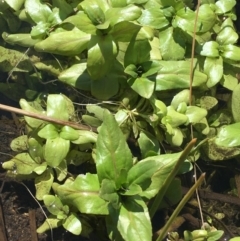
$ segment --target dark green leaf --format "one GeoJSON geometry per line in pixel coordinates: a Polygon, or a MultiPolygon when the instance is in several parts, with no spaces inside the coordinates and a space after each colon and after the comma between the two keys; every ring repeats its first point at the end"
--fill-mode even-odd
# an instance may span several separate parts
{"type": "Polygon", "coordinates": [[[101,187],[99,196],[103,199],[111,203],[112,206],[117,209],[118,207],[119,209],[119,194],[118,196],[116,185],[114,181],[113,180],[103,179],[102,184],[101,182],[101,187]]]}
{"type": "Polygon", "coordinates": [[[151,155],[153,151],[156,154],[154,155],[160,154],[160,149],[159,142],[155,136],[150,133],[145,132],[141,131],[138,139],[138,143],[141,150],[142,158],[145,158],[151,155]]]}
{"type": "Polygon", "coordinates": [[[99,79],[91,82],[91,94],[96,98],[102,100],[107,100],[112,97],[118,93],[119,87],[118,76],[113,73],[111,73],[99,79]]]}

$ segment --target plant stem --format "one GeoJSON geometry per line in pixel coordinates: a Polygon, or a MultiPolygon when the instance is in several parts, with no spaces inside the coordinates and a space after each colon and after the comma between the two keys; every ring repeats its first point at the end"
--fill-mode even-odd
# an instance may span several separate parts
{"type": "Polygon", "coordinates": [[[188,201],[196,190],[200,185],[203,181],[205,177],[205,173],[203,173],[199,178],[197,181],[187,193],[183,198],[176,208],[167,222],[164,226],[159,235],[156,241],[162,241],[166,235],[169,228],[171,224],[177,216],[188,201]]]}
{"type": "Polygon", "coordinates": [[[197,140],[198,139],[192,139],[190,143],[186,146],[173,169],[169,174],[161,189],[159,191],[152,204],[149,208],[149,213],[151,218],[153,217],[158,208],[160,203],[164,196],[170,184],[174,178],[177,174],[181,165],[185,161],[191,150],[195,144],[197,140]]]}

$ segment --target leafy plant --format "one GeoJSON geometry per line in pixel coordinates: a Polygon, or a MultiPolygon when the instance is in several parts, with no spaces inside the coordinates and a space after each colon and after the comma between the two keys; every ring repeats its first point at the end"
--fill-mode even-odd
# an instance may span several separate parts
{"type": "MultiPolygon", "coordinates": [[[[14,150],[21,152],[9,161],[3,164],[9,175],[23,179],[35,179],[36,198],[43,201],[52,216],[37,230],[42,232],[52,227],[62,226],[74,234],[88,235],[92,230],[91,221],[104,216],[109,237],[113,240],[151,240],[151,217],[159,207],[164,205],[162,199],[164,195],[168,195],[171,185],[179,191],[181,185],[174,179],[177,173],[184,173],[192,168],[187,160],[180,170],[174,168],[182,153],[186,144],[190,142],[193,136],[198,138],[197,146],[188,158],[195,162],[199,158],[209,161],[229,160],[240,155],[238,131],[240,117],[239,96],[240,49],[238,45],[238,34],[235,28],[236,15],[234,10],[235,0],[201,1],[200,7],[195,10],[192,1],[138,0],[83,0],[54,0],[46,2],[25,0],[17,1],[6,0],[0,3],[0,28],[2,32],[0,43],[0,71],[12,75],[11,83],[0,83],[0,91],[15,100],[20,101],[21,108],[26,111],[55,119],[62,123],[57,123],[25,116],[27,127],[26,135],[16,138],[11,145],[14,150]],[[103,107],[89,104],[79,116],[73,102],[79,101],[78,91],[102,103],[103,107]],[[66,122],[76,123],[80,119],[90,130],[71,128],[66,122]],[[196,39],[195,58],[190,54],[193,40],[196,39]],[[154,197],[156,201],[153,209],[146,204],[154,197]],[[76,173],[69,172],[72,166],[80,166],[76,173]],[[51,85],[52,78],[59,80],[56,85],[51,85]],[[80,167],[87,163],[91,166],[86,169],[80,167]],[[190,80],[191,71],[194,79],[190,80]],[[219,90],[224,92],[223,98],[219,90]]],[[[181,197],[177,197],[173,203],[177,203],[181,197]]]]}

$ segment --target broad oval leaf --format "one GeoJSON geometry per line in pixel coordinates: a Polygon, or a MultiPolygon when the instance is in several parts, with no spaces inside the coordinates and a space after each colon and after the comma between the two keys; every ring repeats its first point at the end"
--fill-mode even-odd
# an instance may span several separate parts
{"type": "Polygon", "coordinates": [[[217,145],[227,147],[235,147],[240,146],[240,137],[239,133],[240,127],[240,122],[232,124],[222,127],[217,136],[215,142],[217,145]]]}
{"type": "Polygon", "coordinates": [[[49,15],[53,14],[50,8],[47,4],[41,4],[43,3],[39,0],[31,1],[33,0],[26,0],[25,3],[25,11],[29,14],[31,18],[35,23],[44,22],[48,22],[49,15]]]}
{"type": "Polygon", "coordinates": [[[205,117],[206,117],[207,113],[207,110],[196,106],[188,106],[186,111],[185,113],[188,118],[189,122],[192,123],[196,123],[200,121],[205,117]]]}
{"type": "Polygon", "coordinates": [[[82,213],[93,214],[99,214],[104,215],[108,214],[107,204],[99,195],[100,185],[98,179],[98,175],[94,174],[87,173],[86,175],[78,175],[74,181],[66,181],[63,185],[59,185],[56,190],[57,194],[63,202],[68,204],[73,205],[82,213]]]}
{"type": "Polygon", "coordinates": [[[62,224],[65,229],[75,235],[80,235],[82,230],[82,225],[80,220],[77,214],[73,213],[71,213],[63,222],[62,224]]]}
{"type": "Polygon", "coordinates": [[[121,205],[117,226],[118,229],[125,241],[131,241],[135,240],[142,241],[150,241],[152,238],[152,230],[151,223],[148,211],[148,209],[144,201],[133,196],[134,197],[130,196],[126,198],[126,201],[121,205]]]}
{"type": "Polygon", "coordinates": [[[44,40],[35,44],[35,49],[40,52],[45,52],[62,55],[67,56],[72,56],[80,54],[81,52],[87,48],[87,45],[90,39],[90,35],[83,32],[79,30],[73,29],[75,30],[69,31],[59,32],[53,33],[47,38],[44,40]]]}
{"type": "Polygon", "coordinates": [[[121,185],[121,179],[122,169],[127,171],[132,167],[133,163],[132,159],[132,155],[126,142],[124,136],[117,123],[115,119],[110,112],[106,110],[104,113],[104,120],[99,132],[97,141],[96,146],[97,151],[96,156],[96,164],[99,181],[101,183],[103,179],[114,180],[118,189],[121,185]]]}
{"type": "Polygon", "coordinates": [[[38,136],[45,139],[53,139],[58,137],[59,135],[59,131],[57,127],[56,126],[56,125],[51,124],[47,124],[46,126],[41,129],[38,133],[38,136]]]}
{"type": "Polygon", "coordinates": [[[69,140],[65,140],[59,137],[58,137],[54,139],[47,139],[44,149],[44,157],[49,166],[53,167],[57,167],[63,160],[66,157],[70,147],[70,142],[69,140]]]}

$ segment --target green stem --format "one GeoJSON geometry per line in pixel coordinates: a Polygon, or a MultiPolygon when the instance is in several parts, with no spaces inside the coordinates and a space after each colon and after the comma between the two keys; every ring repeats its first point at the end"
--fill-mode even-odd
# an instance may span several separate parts
{"type": "Polygon", "coordinates": [[[183,151],[176,164],[172,171],[169,174],[161,189],[159,191],[152,204],[149,208],[149,213],[151,218],[153,217],[158,208],[160,203],[164,196],[170,184],[174,178],[177,174],[181,165],[185,161],[191,150],[195,144],[196,143],[196,139],[192,139],[191,141],[186,147],[183,151]]]}
{"type": "Polygon", "coordinates": [[[178,215],[182,209],[191,197],[193,194],[203,181],[205,177],[205,173],[203,173],[197,181],[187,193],[183,198],[176,208],[167,222],[164,226],[159,235],[156,241],[162,241],[166,235],[168,230],[172,223],[178,215]]]}

